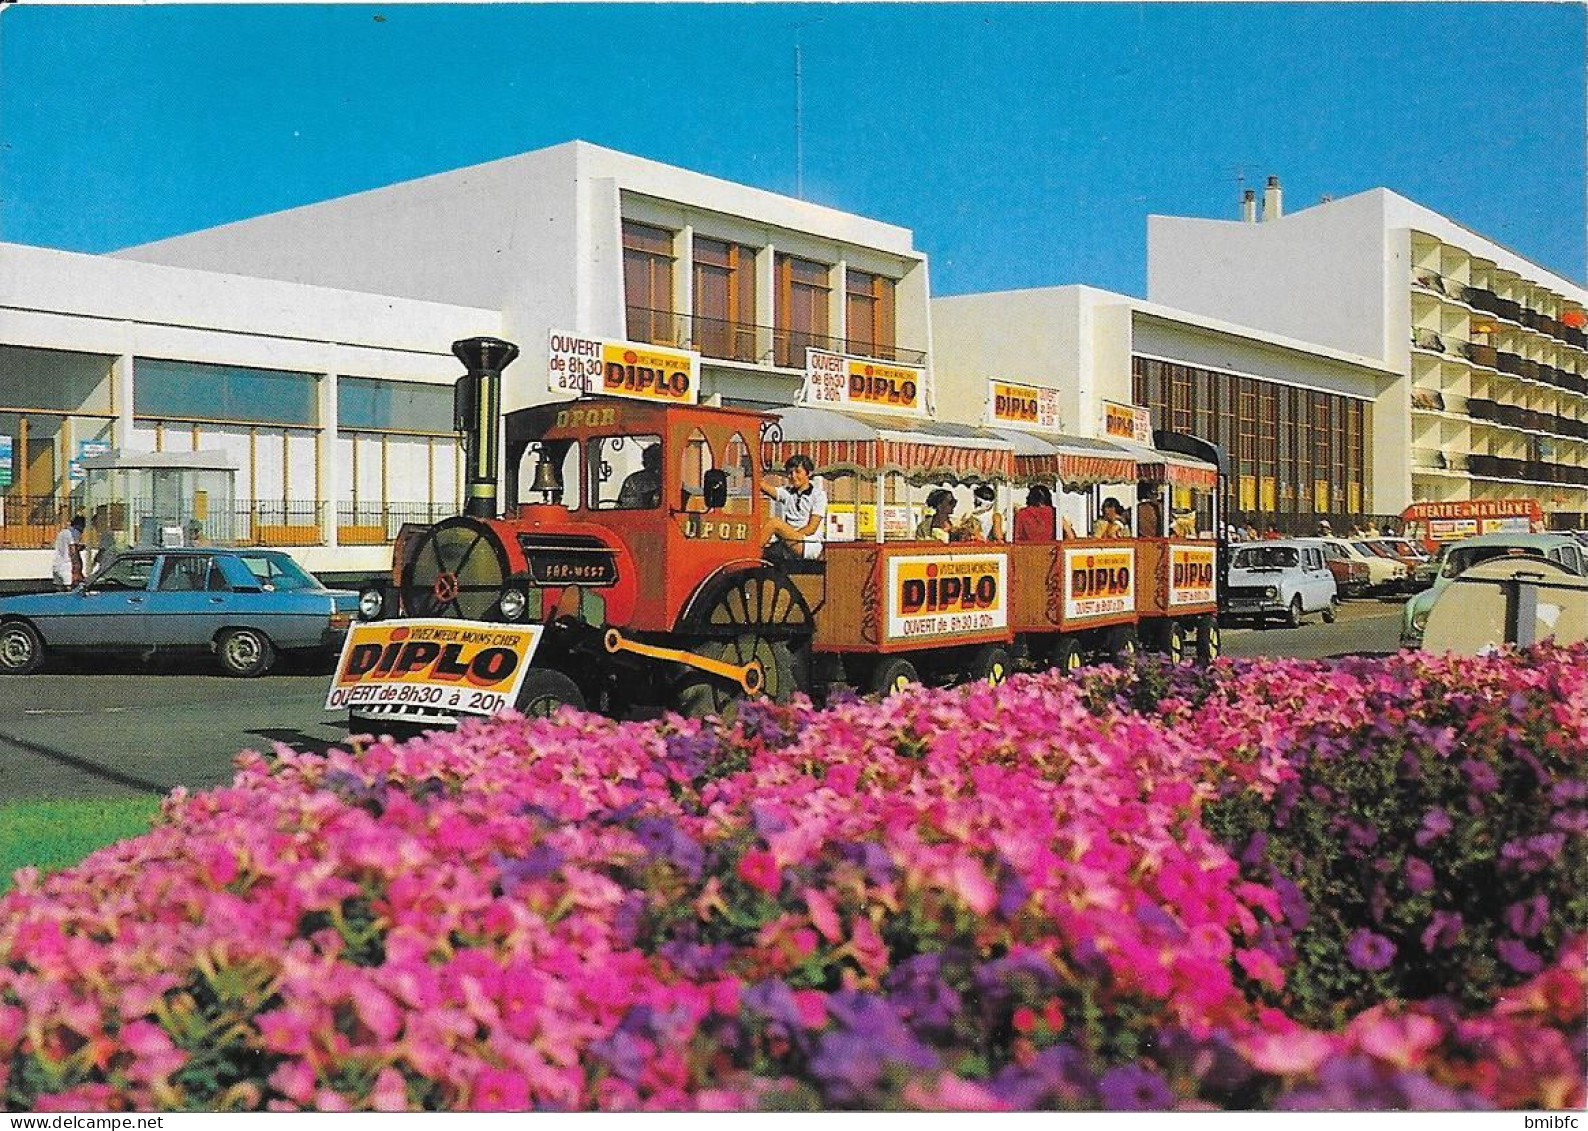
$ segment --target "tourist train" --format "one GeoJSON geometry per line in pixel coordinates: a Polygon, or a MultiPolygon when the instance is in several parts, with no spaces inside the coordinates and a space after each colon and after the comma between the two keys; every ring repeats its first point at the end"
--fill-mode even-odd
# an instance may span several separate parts
{"type": "MultiPolygon", "coordinates": [[[[1032,431],[854,414],[807,405],[765,410],[683,402],[664,381],[642,396],[601,394],[499,414],[499,371],[517,352],[509,343],[479,338],[458,347],[471,373],[460,385],[458,413],[469,457],[466,513],[399,534],[389,581],[362,594],[363,627],[449,620],[476,627],[473,640],[490,645],[494,630],[531,629],[533,657],[501,684],[519,710],[542,715],[565,703],[620,715],[650,707],[711,714],[742,697],[822,696],[837,684],[884,695],[913,682],[994,681],[1022,667],[1074,670],[1090,660],[1126,658],[1141,647],[1204,662],[1219,653],[1218,605],[1221,451],[1194,438],[1158,432],[1151,447],[1032,431]],[[763,491],[797,455],[808,457],[829,501],[818,555],[806,558],[768,552],[769,507],[763,491]],[[972,541],[926,539],[916,524],[926,489],[954,492],[962,502],[976,484],[989,484],[1006,519],[1027,488],[1043,486],[1060,505],[1008,525],[1000,541],[960,524],[972,541]],[[1135,511],[1137,527],[1129,537],[1089,537],[1089,520],[1107,495],[1135,511]],[[1066,507],[1079,519],[1082,537],[1072,536],[1066,507]]],[[[357,731],[395,722],[434,724],[509,701],[480,695],[461,652],[451,664],[474,695],[352,693],[352,637],[337,676],[357,731]]],[[[397,638],[361,638],[367,675],[400,675],[409,653],[419,674],[440,657],[440,643],[399,648],[397,638]]]]}

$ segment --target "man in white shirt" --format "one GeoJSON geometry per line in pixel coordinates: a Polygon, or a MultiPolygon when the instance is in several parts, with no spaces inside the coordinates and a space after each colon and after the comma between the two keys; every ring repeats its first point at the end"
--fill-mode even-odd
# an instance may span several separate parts
{"type": "Polygon", "coordinates": [[[56,536],[53,546],[52,576],[58,589],[69,589],[82,582],[84,578],[82,543],[86,520],[83,515],[77,515],[56,536]]]}
{"type": "Polygon", "coordinates": [[[772,559],[818,559],[823,549],[821,529],[827,511],[828,503],[824,488],[813,480],[814,465],[807,455],[795,454],[785,462],[784,469],[789,478],[789,485],[773,488],[762,482],[759,490],[773,502],[773,513],[768,525],[773,535],[766,555],[772,559]]]}

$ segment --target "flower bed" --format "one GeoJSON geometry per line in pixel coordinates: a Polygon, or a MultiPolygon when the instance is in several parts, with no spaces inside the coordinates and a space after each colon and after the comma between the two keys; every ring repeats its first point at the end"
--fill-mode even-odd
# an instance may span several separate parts
{"type": "Polygon", "coordinates": [[[1463,662],[1410,656],[1347,664],[1221,663],[1211,672],[1102,669],[1076,684],[1053,675],[960,691],[913,691],[881,703],[745,707],[735,723],[616,724],[588,716],[471,724],[455,735],[326,756],[244,754],[231,788],[168,798],[160,826],[44,881],[27,871],[0,904],[0,1094],[9,1108],[487,1109],[1537,1107],[1581,1106],[1588,951],[1583,893],[1588,654],[1579,648],[1463,662]]]}

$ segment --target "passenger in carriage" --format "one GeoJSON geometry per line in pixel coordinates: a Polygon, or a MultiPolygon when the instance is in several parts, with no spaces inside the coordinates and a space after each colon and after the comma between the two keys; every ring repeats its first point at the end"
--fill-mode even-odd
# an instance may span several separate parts
{"type": "Polygon", "coordinates": [[[948,543],[952,526],[952,513],[956,505],[956,501],[952,491],[945,488],[937,488],[929,493],[925,501],[926,511],[913,533],[916,540],[936,540],[948,543]]]}
{"type": "Polygon", "coordinates": [[[1170,536],[1178,538],[1191,538],[1197,536],[1195,511],[1188,509],[1175,511],[1175,517],[1170,530],[1170,536]]]}
{"type": "MultiPolygon", "coordinates": [[[[1056,514],[1050,489],[1039,483],[1028,488],[1025,505],[1015,511],[1014,542],[1054,541],[1056,526],[1056,514]]],[[[1073,531],[1066,535],[1073,537],[1073,531]]]]}
{"type": "Polygon", "coordinates": [[[972,513],[960,521],[950,532],[950,540],[957,542],[1005,541],[1005,527],[1003,514],[995,509],[996,499],[996,489],[990,484],[978,484],[973,491],[974,507],[972,513]]]}
{"type": "Polygon", "coordinates": [[[808,456],[797,452],[786,460],[784,468],[789,480],[787,485],[773,488],[763,482],[760,486],[761,493],[772,500],[772,515],[768,524],[772,535],[765,555],[770,560],[812,560],[820,558],[824,546],[821,529],[827,513],[828,501],[824,488],[813,479],[814,464],[808,456]]]}
{"type": "Polygon", "coordinates": [[[1092,538],[1108,539],[1127,538],[1131,536],[1131,531],[1128,516],[1119,501],[1111,496],[1102,503],[1102,513],[1093,525],[1092,538]]]}

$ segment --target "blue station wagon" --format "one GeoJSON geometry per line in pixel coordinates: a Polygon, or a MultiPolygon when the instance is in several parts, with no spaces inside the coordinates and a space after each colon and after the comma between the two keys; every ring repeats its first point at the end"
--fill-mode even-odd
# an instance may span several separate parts
{"type": "Polygon", "coordinates": [[[244,677],[264,674],[282,651],[334,652],[340,647],[357,608],[356,592],[328,589],[284,553],[270,550],[199,548],[178,549],[132,549],[110,561],[83,584],[69,591],[0,597],[0,674],[25,674],[37,670],[52,652],[211,651],[226,674],[244,677]]]}

